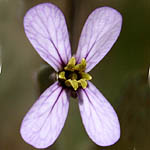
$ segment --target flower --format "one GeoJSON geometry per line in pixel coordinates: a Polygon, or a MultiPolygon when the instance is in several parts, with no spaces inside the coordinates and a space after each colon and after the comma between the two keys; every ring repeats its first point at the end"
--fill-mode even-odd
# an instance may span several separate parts
{"type": "Polygon", "coordinates": [[[90,81],[92,78],[88,73],[108,52],[116,41],[121,29],[122,19],[121,15],[115,10],[113,8],[105,7],[98,8],[91,13],[86,22],[83,28],[80,38],[76,55],[71,58],[71,51],[68,33],[64,16],[58,7],[50,3],[43,3],[31,8],[24,17],[24,26],[26,35],[35,49],[44,60],[53,67],[56,72],[57,77],[57,81],[46,90],[41,95],[23,119],[20,131],[23,139],[29,144],[37,148],[45,148],[53,144],[59,135],[64,125],[67,116],[69,105],[69,97],[72,92],[77,94],[79,100],[78,103],[81,116],[86,132],[93,142],[101,146],[108,146],[114,144],[120,137],[120,126],[117,115],[110,103],[106,99],[90,81]]]}

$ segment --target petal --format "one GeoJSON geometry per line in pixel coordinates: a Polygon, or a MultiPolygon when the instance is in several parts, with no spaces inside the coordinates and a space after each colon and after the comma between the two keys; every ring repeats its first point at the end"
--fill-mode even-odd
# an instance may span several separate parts
{"type": "Polygon", "coordinates": [[[98,145],[103,146],[108,146],[114,144],[120,137],[120,127],[117,115],[113,108],[110,104],[105,98],[94,85],[90,82],[88,82],[88,86],[85,90],[81,90],[79,93],[79,107],[83,123],[87,133],[92,140],[94,142],[98,145]]]}
{"type": "Polygon", "coordinates": [[[122,18],[119,12],[118,13],[115,9],[107,7],[101,7],[103,8],[99,8],[92,12],[90,16],[88,18],[83,28],[79,42],[78,48],[76,56],[77,60],[77,62],[79,62],[84,58],[86,59],[87,65],[86,72],[89,72],[107,53],[111,48],[117,39],[121,30],[122,18]]]}
{"type": "Polygon", "coordinates": [[[70,44],[69,39],[68,33],[64,16],[59,8],[58,9],[55,5],[48,3],[44,3],[36,6],[30,9],[26,14],[24,18],[24,27],[26,35],[31,43],[35,49],[43,59],[53,67],[56,71],[60,70],[63,65],[67,64],[71,56],[70,44]]]}
{"type": "Polygon", "coordinates": [[[29,144],[37,148],[45,148],[53,144],[59,135],[64,125],[67,116],[69,105],[68,97],[67,96],[66,91],[59,86],[57,82],[56,82],[45,91],[39,98],[31,108],[24,118],[20,130],[22,138],[29,144]]]}

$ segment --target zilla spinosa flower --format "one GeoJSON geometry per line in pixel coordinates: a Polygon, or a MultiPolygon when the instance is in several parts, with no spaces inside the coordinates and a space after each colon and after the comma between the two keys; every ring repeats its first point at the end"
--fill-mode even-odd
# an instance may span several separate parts
{"type": "Polygon", "coordinates": [[[94,85],[89,80],[93,79],[88,73],[107,54],[117,39],[121,30],[122,18],[119,12],[112,8],[106,7],[96,8],[89,16],[83,28],[78,45],[77,53],[71,58],[71,50],[67,28],[64,16],[60,9],[50,3],[43,3],[31,8],[26,14],[24,18],[24,27],[26,35],[29,40],[37,52],[48,64],[54,68],[57,77],[57,81],[47,89],[41,95],[25,116],[22,122],[20,131],[23,139],[34,147],[39,148],[45,148],[53,144],[59,135],[64,125],[67,116],[69,105],[69,98],[72,93],[76,93],[80,112],[83,124],[88,135],[92,141],[101,146],[108,146],[114,144],[120,137],[120,124],[116,113],[112,106],[94,85]]]}

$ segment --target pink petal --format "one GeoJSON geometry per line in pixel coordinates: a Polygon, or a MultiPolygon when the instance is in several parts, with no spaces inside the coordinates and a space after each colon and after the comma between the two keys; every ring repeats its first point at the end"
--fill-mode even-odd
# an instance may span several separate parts
{"type": "Polygon", "coordinates": [[[44,60],[48,63],[57,71],[61,69],[63,65],[67,64],[67,63],[71,56],[70,44],[69,40],[68,33],[64,16],[59,8],[58,8],[54,5],[50,3],[44,3],[36,6],[30,9],[27,13],[24,18],[24,27],[26,35],[31,43],[35,49],[44,60]]]}
{"type": "Polygon", "coordinates": [[[60,87],[57,82],[56,82],[45,91],[39,98],[31,108],[24,118],[20,130],[22,138],[29,144],[37,148],[45,148],[53,144],[59,135],[64,125],[67,116],[69,105],[69,101],[65,90],[60,87]]]}
{"type": "Polygon", "coordinates": [[[84,90],[82,89],[79,93],[79,107],[83,123],[87,133],[92,140],[94,142],[98,145],[103,146],[108,146],[113,144],[118,141],[118,140],[120,137],[120,127],[117,115],[115,111],[108,101],[106,99],[99,91],[91,82],[89,82],[88,87],[84,90]]]}
{"type": "Polygon", "coordinates": [[[101,7],[103,8],[99,8],[92,12],[90,16],[88,18],[83,28],[80,39],[76,56],[76,57],[79,63],[83,57],[84,58],[85,58],[87,62],[87,65],[86,72],[88,72],[97,64],[98,64],[101,59],[106,55],[113,45],[117,39],[121,30],[122,18],[119,12],[118,13],[115,9],[107,7],[101,7]]]}

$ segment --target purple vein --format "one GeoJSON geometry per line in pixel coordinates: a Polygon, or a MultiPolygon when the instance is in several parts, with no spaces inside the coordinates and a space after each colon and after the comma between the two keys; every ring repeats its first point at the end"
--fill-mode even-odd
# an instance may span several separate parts
{"type": "MultiPolygon", "coordinates": [[[[57,48],[54,43],[51,39],[50,37],[50,40],[54,46],[57,51],[58,54],[60,58],[63,65],[65,65],[64,61],[63,61],[58,49],[57,48]]],[[[51,19],[55,29],[56,36],[57,46],[58,44],[58,35],[57,37],[58,33],[56,29],[55,22],[54,24],[54,19],[51,19]]],[[[47,18],[47,22],[48,20],[50,18],[47,18]]],[[[59,26],[60,24],[60,19],[59,21],[59,26]]],[[[65,53],[66,54],[66,50],[65,53]]],[[[56,13],[57,13],[57,12],[56,11],[56,13]]],[[[68,55],[66,55],[66,56],[67,56],[68,55]]]]}
{"type": "MultiPolygon", "coordinates": [[[[31,23],[28,24],[29,28],[31,27],[36,33],[37,33],[42,37],[49,40],[48,38],[44,36],[40,33],[33,27],[31,23]]],[[[48,56],[48,59],[49,57],[48,55],[50,55],[50,57],[52,57],[54,61],[55,60],[55,61],[56,62],[58,62],[56,58],[49,53],[49,54],[47,54],[43,51],[40,52],[44,53],[47,57],[48,56]]],[[[38,43],[40,47],[44,49],[46,52],[47,50],[36,40],[38,39],[32,38],[30,36],[30,39],[34,40],[38,43]]],[[[36,35],[32,32],[28,31],[30,30],[25,29],[25,31],[36,37],[36,35]]],[[[54,62],[53,60],[53,63],[54,64],[56,65],[54,66],[59,67],[55,64],[57,63],[55,63],[54,62]]],[[[59,65],[60,66],[61,66],[60,62],[59,65]]],[[[48,60],[51,60],[52,61],[51,59],[48,60]]]]}
{"type": "MultiPolygon", "coordinates": [[[[93,109],[97,115],[100,120],[102,119],[100,117],[96,110],[95,107],[91,101],[88,94],[87,94],[86,90],[83,90],[88,99],[90,103],[93,108],[93,109]]],[[[103,121],[101,121],[101,122],[102,122],[103,121]]]]}
{"type": "MultiPolygon", "coordinates": [[[[55,101],[49,112],[47,116],[43,122],[43,124],[41,126],[35,133],[37,133],[43,128],[44,124],[47,120],[49,117],[48,117],[51,113],[55,105],[59,99],[61,94],[63,90],[62,88],[61,90],[58,95],[58,96],[55,101]]],[[[54,93],[53,91],[49,96],[54,93]]],[[[31,134],[30,138],[32,136],[31,134]]],[[[56,92],[56,89],[55,90],[56,92]]],[[[47,97],[48,97],[48,96],[47,95],[47,97]]]]}
{"type": "MultiPolygon", "coordinates": [[[[59,25],[62,27],[62,29],[60,29],[60,31],[64,31],[64,29],[67,26],[64,24],[63,25],[61,24],[62,23],[61,19],[63,20],[66,20],[63,18],[63,19],[61,18],[61,15],[59,15],[59,11],[57,10],[56,15],[58,13],[59,16],[60,16],[60,19],[59,19],[59,25]]],[[[65,54],[68,57],[66,50],[67,51],[67,49],[65,49],[65,54]]],[[[54,27],[56,27],[55,24],[52,18],[52,21],[54,25],[54,27]]],[[[58,32],[57,31],[56,28],[55,29],[56,34],[58,34],[58,32]]],[[[64,37],[65,33],[64,34],[62,33],[64,39],[67,39],[64,37]]],[[[56,36],[57,37],[57,44],[58,44],[58,36],[56,36]]],[[[65,46],[64,47],[65,48],[65,46]]],[[[63,14],[62,14],[63,15],[63,14]]],[[[65,42],[64,42],[65,43],[65,42]]],[[[64,45],[65,45],[65,44],[64,45]]]]}
{"type": "Polygon", "coordinates": [[[62,88],[60,92],[61,93],[59,93],[57,98],[56,99],[49,112],[47,116],[43,122],[43,123],[39,129],[40,130],[36,131],[36,133],[40,131],[43,127],[45,122],[46,122],[50,115],[54,107],[59,99],[61,94],[63,90],[62,88]]]}
{"type": "Polygon", "coordinates": [[[62,65],[66,64],[64,63],[60,54],[57,48],[53,42],[52,41],[49,31],[46,26],[45,24],[38,13],[37,8],[36,10],[37,16],[38,16],[41,22],[47,31],[50,38],[49,39],[50,41],[53,45],[62,63],[62,65]]]}
{"type": "Polygon", "coordinates": [[[49,58],[51,57],[51,59],[48,60],[51,60],[52,62],[53,62],[53,64],[55,64],[56,67],[59,67],[56,65],[56,63],[54,63],[54,61],[52,61],[52,59],[55,60],[55,62],[59,63],[59,66],[61,66],[61,64],[57,61],[57,59],[53,56],[50,53],[48,54],[45,52],[47,50],[39,43],[39,41],[37,41],[37,39],[33,38],[30,37],[30,39],[36,41],[39,46],[41,47],[43,50],[40,49],[40,50],[38,50],[39,48],[35,47],[35,49],[37,49],[39,53],[41,51],[41,53],[42,53],[49,58]],[[44,50],[44,51],[43,51],[44,50]]]}

